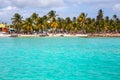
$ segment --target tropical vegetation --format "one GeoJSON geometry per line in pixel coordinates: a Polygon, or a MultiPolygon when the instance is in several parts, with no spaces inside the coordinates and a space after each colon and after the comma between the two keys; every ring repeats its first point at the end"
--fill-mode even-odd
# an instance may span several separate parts
{"type": "Polygon", "coordinates": [[[100,9],[97,14],[96,18],[92,18],[88,17],[86,13],[82,12],[78,17],[73,17],[72,19],[69,17],[63,18],[59,17],[57,13],[56,12],[56,11],[51,10],[48,14],[41,17],[36,13],[33,13],[29,18],[23,19],[23,18],[19,13],[15,13],[11,19],[12,21],[12,25],[10,27],[15,29],[16,31],[16,33],[20,33],[31,34],[35,32],[38,33],[42,33],[46,32],[53,33],[84,33],[82,34],[89,33],[120,33],[120,19],[117,15],[113,15],[113,17],[111,18],[108,16],[104,16],[104,13],[102,9],[100,9]]]}

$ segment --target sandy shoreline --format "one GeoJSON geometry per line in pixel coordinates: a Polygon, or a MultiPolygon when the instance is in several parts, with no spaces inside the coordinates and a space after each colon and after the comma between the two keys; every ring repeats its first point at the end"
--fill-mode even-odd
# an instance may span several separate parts
{"type": "Polygon", "coordinates": [[[41,34],[28,34],[30,35],[26,34],[0,34],[0,37],[120,37],[120,34],[119,33],[115,34],[109,34],[111,33],[107,34],[73,34],[75,35],[71,34],[49,34],[45,35],[41,34]]]}
{"type": "Polygon", "coordinates": [[[111,33],[107,33],[105,34],[89,34],[88,37],[120,37],[120,33],[113,34],[111,33]]]}
{"type": "Polygon", "coordinates": [[[29,35],[19,34],[18,37],[87,37],[89,35],[85,34],[78,34],[74,35],[68,34],[53,34],[43,35],[39,34],[35,35],[36,34],[29,35]]]}

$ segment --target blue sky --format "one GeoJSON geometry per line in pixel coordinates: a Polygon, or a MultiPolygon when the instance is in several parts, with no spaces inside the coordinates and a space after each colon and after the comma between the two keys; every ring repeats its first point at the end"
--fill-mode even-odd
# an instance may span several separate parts
{"type": "Polygon", "coordinates": [[[55,10],[59,16],[60,17],[64,17],[64,18],[69,16],[70,17],[76,16],[77,17],[82,12],[84,12],[88,14],[88,17],[96,17],[99,9],[102,9],[104,12],[104,16],[108,15],[108,16],[112,17],[112,15],[116,14],[120,19],[120,0],[0,0],[0,23],[3,22],[11,23],[11,18],[13,17],[14,13],[19,13],[25,18],[29,17],[33,12],[35,12],[39,14],[39,16],[42,16],[46,14],[51,10],[55,10]]]}

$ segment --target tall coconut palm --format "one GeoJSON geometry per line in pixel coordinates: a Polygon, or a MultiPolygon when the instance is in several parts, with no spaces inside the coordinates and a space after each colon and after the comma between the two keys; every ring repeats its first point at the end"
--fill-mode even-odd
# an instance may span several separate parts
{"type": "Polygon", "coordinates": [[[78,18],[78,21],[80,26],[82,30],[82,33],[86,33],[85,26],[87,14],[83,13],[81,13],[78,18]]]}
{"type": "Polygon", "coordinates": [[[17,32],[18,34],[21,30],[22,26],[22,18],[23,18],[19,13],[15,13],[13,16],[13,18],[11,18],[12,22],[13,26],[14,25],[17,32]]]}
{"type": "Polygon", "coordinates": [[[117,25],[117,33],[120,33],[120,19],[118,18],[116,19],[117,25]]]}
{"type": "Polygon", "coordinates": [[[113,24],[115,32],[118,32],[118,29],[117,26],[118,28],[117,24],[118,20],[117,15],[113,15],[114,25],[113,24]]]}
{"type": "Polygon", "coordinates": [[[71,25],[71,21],[70,17],[68,17],[65,19],[66,23],[66,30],[69,34],[71,25]]]}
{"type": "Polygon", "coordinates": [[[32,23],[34,31],[37,27],[36,22],[37,22],[37,18],[40,16],[36,13],[33,13],[30,18],[32,19],[32,23]]]}
{"type": "Polygon", "coordinates": [[[105,33],[109,31],[108,28],[109,30],[109,17],[107,15],[104,20],[104,31],[105,33]]]}
{"type": "Polygon", "coordinates": [[[31,34],[33,31],[32,19],[30,18],[26,18],[26,19],[23,23],[23,27],[25,32],[28,33],[30,32],[31,34]]]}
{"type": "Polygon", "coordinates": [[[62,20],[62,18],[58,17],[57,19],[58,27],[58,31],[60,32],[64,31],[62,29],[62,23],[63,25],[62,20]]]}
{"type": "Polygon", "coordinates": [[[95,33],[96,31],[96,23],[95,18],[92,18],[91,20],[90,33],[95,33]]]}
{"type": "Polygon", "coordinates": [[[75,17],[73,17],[72,23],[74,32],[78,32],[77,23],[77,18],[75,17]]]}
{"type": "Polygon", "coordinates": [[[50,23],[48,20],[47,14],[46,16],[45,14],[42,18],[43,26],[44,26],[44,30],[47,31],[47,29],[50,29],[49,23],[50,23]]]}
{"type": "Polygon", "coordinates": [[[57,17],[55,16],[59,16],[56,14],[56,11],[52,10],[49,12],[48,11],[48,15],[47,13],[49,21],[51,22],[57,17]]]}
{"type": "Polygon", "coordinates": [[[99,33],[100,33],[101,30],[100,29],[105,26],[104,25],[103,12],[101,8],[98,12],[98,14],[96,20],[96,26],[97,24],[96,32],[99,33]]]}
{"type": "Polygon", "coordinates": [[[44,24],[44,19],[42,17],[38,17],[36,23],[36,30],[38,33],[39,29],[42,34],[43,32],[44,31],[46,27],[44,26],[47,24],[44,24]]]}
{"type": "Polygon", "coordinates": [[[66,30],[66,20],[62,18],[58,18],[57,20],[58,24],[58,29],[60,29],[60,32],[64,33],[66,30]]]}
{"type": "Polygon", "coordinates": [[[34,23],[36,21],[39,15],[37,13],[33,13],[31,16],[31,18],[33,21],[34,23]]]}
{"type": "Polygon", "coordinates": [[[91,31],[92,27],[91,28],[92,23],[91,18],[86,18],[86,23],[85,24],[86,28],[84,29],[86,29],[86,33],[93,32],[91,31]]]}
{"type": "Polygon", "coordinates": [[[49,18],[54,18],[58,15],[56,15],[56,11],[52,10],[49,12],[47,13],[49,14],[47,14],[49,18]]]}

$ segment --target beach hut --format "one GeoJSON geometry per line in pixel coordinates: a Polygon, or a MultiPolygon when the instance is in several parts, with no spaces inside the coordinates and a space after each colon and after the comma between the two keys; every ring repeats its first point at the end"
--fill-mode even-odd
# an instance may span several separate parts
{"type": "Polygon", "coordinates": [[[2,32],[5,27],[5,25],[4,24],[0,24],[0,32],[2,32]]]}
{"type": "Polygon", "coordinates": [[[8,32],[8,29],[5,24],[0,24],[0,32],[8,32]]]}

